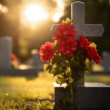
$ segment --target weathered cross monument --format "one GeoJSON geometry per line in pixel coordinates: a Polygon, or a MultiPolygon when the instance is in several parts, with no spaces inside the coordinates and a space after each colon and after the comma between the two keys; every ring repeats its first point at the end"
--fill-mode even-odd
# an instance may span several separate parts
{"type": "MultiPolygon", "coordinates": [[[[84,83],[84,79],[83,77],[83,82],[79,87],[78,85],[77,102],[81,108],[81,109],[92,110],[97,110],[95,109],[101,110],[105,110],[109,108],[110,108],[110,87],[104,84],[100,83],[84,83]]],[[[78,35],[84,35],[86,37],[91,37],[102,36],[104,30],[102,25],[100,24],[85,24],[85,16],[84,3],[78,1],[71,4],[71,18],[75,27],[75,31],[77,31],[76,39],[78,39],[78,35]]],[[[55,84],[55,104],[56,106],[60,106],[60,101],[67,97],[69,97],[69,92],[65,91],[63,85],[61,88],[59,85],[55,84]]],[[[51,29],[52,33],[54,34],[59,25],[60,24],[54,24],[51,29]]]]}

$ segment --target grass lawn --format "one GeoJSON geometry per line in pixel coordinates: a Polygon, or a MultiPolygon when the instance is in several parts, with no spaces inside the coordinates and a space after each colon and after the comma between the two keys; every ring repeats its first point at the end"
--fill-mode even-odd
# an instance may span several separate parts
{"type": "MultiPolygon", "coordinates": [[[[51,107],[50,105],[51,110],[52,109],[54,105],[54,89],[53,82],[55,82],[55,78],[50,74],[46,72],[40,72],[38,77],[31,77],[33,76],[27,77],[16,77],[4,76],[0,76],[0,110],[41,110],[45,108],[46,108],[46,104],[47,106],[50,102],[51,107]],[[49,101],[46,101],[47,100],[49,101]]],[[[88,75],[85,77],[85,81],[88,82],[100,82],[104,83],[108,85],[110,85],[110,75],[88,75]]],[[[47,107],[48,108],[48,105],[47,107]]]]}

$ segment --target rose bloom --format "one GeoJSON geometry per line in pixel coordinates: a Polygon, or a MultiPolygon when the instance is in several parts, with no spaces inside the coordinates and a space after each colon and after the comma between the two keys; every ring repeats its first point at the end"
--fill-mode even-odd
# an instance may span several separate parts
{"type": "Polygon", "coordinates": [[[49,61],[50,63],[50,59],[54,56],[52,55],[56,55],[56,53],[53,49],[54,43],[48,42],[45,43],[45,44],[41,46],[39,54],[40,54],[40,57],[41,61],[45,61],[45,62],[49,61]]]}
{"type": "Polygon", "coordinates": [[[78,44],[80,48],[84,48],[85,50],[85,52],[86,56],[90,58],[92,63],[92,61],[95,61],[97,65],[98,63],[99,65],[100,60],[101,62],[101,57],[99,56],[95,47],[92,47],[88,46],[92,43],[90,42],[86,39],[85,38],[83,35],[79,35],[79,38],[81,39],[77,40],[77,44],[78,44]]]}
{"type": "Polygon", "coordinates": [[[11,59],[17,62],[18,62],[18,58],[13,54],[11,54],[11,59]]]}
{"type": "Polygon", "coordinates": [[[61,54],[65,55],[69,55],[69,56],[73,55],[74,51],[78,48],[76,46],[77,42],[71,38],[67,38],[66,40],[60,40],[58,44],[59,48],[58,49],[61,54]]]}
{"type": "Polygon", "coordinates": [[[74,31],[75,26],[74,28],[74,26],[69,24],[61,23],[56,31],[56,33],[53,37],[53,40],[59,41],[60,40],[64,40],[65,38],[66,37],[75,38],[76,31],[74,31]]]}
{"type": "Polygon", "coordinates": [[[90,58],[91,58],[91,62],[94,61],[97,63],[95,64],[99,64],[99,63],[102,59],[101,58],[98,54],[96,48],[92,47],[86,47],[85,50],[86,55],[90,58]]]}
{"type": "Polygon", "coordinates": [[[80,40],[77,40],[77,42],[79,46],[79,47],[83,48],[87,47],[92,43],[87,41],[89,40],[85,39],[86,38],[82,35],[79,35],[80,40]]]}

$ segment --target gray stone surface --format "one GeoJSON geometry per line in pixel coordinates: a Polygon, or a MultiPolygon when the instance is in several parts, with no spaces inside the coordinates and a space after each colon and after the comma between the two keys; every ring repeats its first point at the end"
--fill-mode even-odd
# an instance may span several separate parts
{"type": "Polygon", "coordinates": [[[37,49],[33,49],[31,52],[31,53],[33,60],[33,66],[36,67],[39,65],[40,59],[39,51],[37,49]]]}
{"type": "Polygon", "coordinates": [[[0,68],[10,69],[11,67],[11,60],[12,46],[12,39],[10,37],[6,36],[5,36],[1,38],[0,41],[0,47],[1,59],[1,63],[0,68]]]}
{"type": "MultiPolygon", "coordinates": [[[[77,94],[77,102],[81,108],[81,110],[84,110],[82,109],[87,110],[110,110],[110,87],[104,84],[100,83],[85,83],[85,86],[81,87],[78,87],[77,94]]],[[[61,87],[60,87],[56,85],[55,90],[55,106],[61,106],[60,104],[61,100],[63,100],[65,98],[69,97],[69,92],[65,90],[63,86],[61,87]]]]}
{"type": "MultiPolygon", "coordinates": [[[[73,24],[75,27],[76,32],[77,30],[77,35],[84,35],[86,37],[93,37],[100,36],[100,38],[103,34],[104,30],[102,24],[85,24],[85,4],[82,2],[77,1],[77,2],[72,3],[71,6],[71,19],[73,20],[73,24]]],[[[53,24],[51,30],[52,34],[55,34],[56,29],[58,28],[59,24],[53,24]]]]}
{"type": "Polygon", "coordinates": [[[106,51],[105,50],[102,54],[102,61],[100,63],[104,68],[104,72],[109,72],[110,60],[110,53],[106,51]]]}
{"type": "Polygon", "coordinates": [[[77,31],[77,35],[84,35],[86,37],[93,37],[100,36],[101,37],[104,31],[103,26],[100,24],[85,24],[85,4],[82,2],[77,1],[77,2],[72,3],[71,6],[71,18],[73,21],[74,27],[75,25],[75,30],[77,31]]]}

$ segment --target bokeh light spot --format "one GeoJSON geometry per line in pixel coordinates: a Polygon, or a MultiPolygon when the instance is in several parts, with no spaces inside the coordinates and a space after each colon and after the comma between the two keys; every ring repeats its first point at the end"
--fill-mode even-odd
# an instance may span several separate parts
{"type": "Polygon", "coordinates": [[[60,18],[60,14],[59,13],[55,13],[53,16],[53,20],[54,22],[58,22],[60,18]]]}
{"type": "Polygon", "coordinates": [[[34,5],[29,6],[27,9],[26,9],[24,13],[27,19],[30,21],[34,22],[44,19],[49,15],[44,11],[43,10],[40,6],[34,5]]]}

